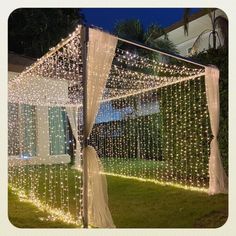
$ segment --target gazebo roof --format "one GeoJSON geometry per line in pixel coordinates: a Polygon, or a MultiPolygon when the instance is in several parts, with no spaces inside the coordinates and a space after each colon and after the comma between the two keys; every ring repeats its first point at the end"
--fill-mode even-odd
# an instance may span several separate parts
{"type": "MultiPolygon", "coordinates": [[[[33,64],[25,69],[22,73],[13,80],[9,82],[9,101],[37,105],[51,105],[76,106],[81,105],[83,85],[83,67],[82,48],[84,44],[81,40],[81,25],[79,25],[72,34],[71,34],[33,64]]],[[[103,101],[113,100],[151,90],[168,85],[204,75],[205,71],[205,66],[182,57],[157,50],[124,39],[118,38],[118,40],[124,44],[132,45],[130,50],[124,50],[118,43],[114,56],[103,97],[103,101]],[[148,56],[152,51],[152,57],[148,56]]]]}

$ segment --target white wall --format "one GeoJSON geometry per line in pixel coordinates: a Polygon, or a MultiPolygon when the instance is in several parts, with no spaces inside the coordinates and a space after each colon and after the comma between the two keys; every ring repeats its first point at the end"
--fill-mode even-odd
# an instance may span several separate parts
{"type": "Polygon", "coordinates": [[[143,104],[139,104],[141,105],[139,106],[137,115],[143,116],[148,115],[155,114],[153,113],[158,113],[159,111],[159,106],[158,101],[154,101],[156,102],[151,102],[143,104]]]}
{"type": "MultiPolygon", "coordinates": [[[[197,38],[198,37],[194,37],[194,38],[188,40],[184,42],[177,45],[177,49],[180,55],[184,56],[188,56],[190,55],[190,51],[197,38]]],[[[197,47],[198,51],[197,49],[196,53],[204,51],[209,49],[209,39],[210,31],[208,31],[201,36],[201,40],[198,46],[197,47]]],[[[218,39],[217,37],[216,43],[216,47],[220,46],[220,44],[218,39]]],[[[210,42],[212,47],[212,37],[210,37],[210,42]]],[[[223,42],[223,40],[221,36],[220,37],[221,42],[223,42]]]]}
{"type": "MultiPolygon", "coordinates": [[[[36,130],[37,136],[36,134],[37,149],[36,147],[37,156],[31,157],[26,158],[18,156],[9,156],[9,165],[25,165],[32,164],[30,165],[41,164],[47,164],[66,163],[70,163],[70,157],[68,154],[56,155],[50,155],[49,133],[48,110],[48,106],[36,106],[36,130]]],[[[34,96],[31,101],[35,102],[39,99],[45,99],[42,95],[46,92],[47,98],[51,102],[56,101],[57,97],[60,96],[61,101],[65,102],[68,98],[68,85],[66,81],[59,81],[56,85],[53,80],[47,80],[45,79],[40,81],[31,79],[27,82],[23,83],[23,85],[19,87],[14,91],[10,92],[16,92],[18,96],[21,96],[21,90],[25,96],[25,99],[30,96],[34,96]],[[32,94],[38,92],[38,94],[34,95],[32,94]],[[46,84],[42,83],[46,81],[46,84]],[[28,86],[22,86],[26,84],[28,86]],[[35,90],[36,88],[39,90],[35,90]]],[[[19,74],[10,71],[8,75],[8,80],[11,81],[19,74]]],[[[14,100],[9,99],[10,102],[14,102],[14,100]]],[[[11,93],[8,94],[11,96],[11,93]]]]}
{"type": "Polygon", "coordinates": [[[25,158],[25,159],[18,156],[9,156],[8,159],[9,166],[15,166],[32,165],[39,165],[43,164],[47,165],[54,164],[65,164],[70,163],[70,156],[67,154],[64,154],[60,155],[48,156],[47,158],[43,158],[37,157],[39,156],[25,158]]]}
{"type": "Polygon", "coordinates": [[[20,103],[25,103],[33,105],[58,104],[65,104],[69,102],[68,93],[68,81],[64,80],[55,80],[43,77],[28,77],[30,76],[24,77],[18,84],[14,83],[12,78],[15,74],[9,73],[10,78],[9,81],[9,101],[15,103],[22,102],[20,103]]]}
{"type": "MultiPolygon", "coordinates": [[[[208,42],[209,34],[212,28],[212,26],[210,18],[208,14],[207,14],[203,16],[198,18],[199,19],[194,20],[189,23],[189,29],[188,36],[184,35],[184,30],[183,26],[180,27],[173,30],[168,33],[168,38],[176,45],[180,55],[184,56],[188,56],[189,54],[188,50],[192,47],[195,41],[200,34],[204,31],[206,31],[203,35],[201,43],[199,47],[199,52],[203,51],[208,49],[208,42]]],[[[221,16],[227,17],[225,13],[224,12],[220,10],[216,10],[216,16],[222,15],[221,16]]],[[[220,34],[221,33],[219,33],[221,41],[223,44],[223,40],[220,34]]],[[[219,43],[217,40],[217,45],[218,47],[219,43]]]]}

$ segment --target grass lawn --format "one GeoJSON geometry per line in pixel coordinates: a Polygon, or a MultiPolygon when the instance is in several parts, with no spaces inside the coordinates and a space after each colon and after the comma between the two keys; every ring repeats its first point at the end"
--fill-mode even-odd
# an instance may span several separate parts
{"type": "MultiPolygon", "coordinates": [[[[107,176],[109,192],[109,205],[115,224],[117,228],[210,228],[219,227],[224,224],[227,219],[228,199],[228,195],[223,195],[209,196],[205,193],[181,189],[170,186],[164,186],[152,183],[134,180],[111,176],[107,176]]],[[[9,191],[9,219],[16,227],[44,227],[59,227],[63,228],[75,226],[71,225],[67,225],[61,222],[49,222],[41,221],[40,218],[48,217],[46,213],[41,211],[30,204],[19,202],[16,195],[9,191]]]]}
{"type": "Polygon", "coordinates": [[[103,166],[105,172],[110,173],[128,176],[155,180],[167,182],[171,182],[176,184],[180,184],[188,186],[203,188],[207,188],[209,181],[208,174],[208,170],[201,165],[195,166],[194,169],[191,165],[185,166],[181,166],[180,163],[168,161],[158,161],[145,159],[131,158],[114,158],[110,157],[108,158],[101,158],[103,166]]]}
{"type": "Polygon", "coordinates": [[[17,195],[16,194],[9,190],[8,195],[8,213],[10,222],[15,226],[21,228],[73,228],[76,226],[72,224],[65,224],[64,222],[56,221],[47,221],[45,220],[49,215],[31,204],[19,201],[19,199],[17,195]]]}

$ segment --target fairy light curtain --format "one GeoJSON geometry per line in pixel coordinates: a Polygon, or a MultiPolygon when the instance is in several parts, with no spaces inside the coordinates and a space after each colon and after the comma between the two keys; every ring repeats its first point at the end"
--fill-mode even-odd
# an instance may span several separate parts
{"type": "MultiPolygon", "coordinates": [[[[140,94],[144,94],[159,89],[163,95],[168,89],[172,94],[169,100],[172,100],[173,96],[177,99],[174,85],[179,86],[184,85],[184,89],[186,93],[183,98],[185,101],[183,106],[198,106],[201,104],[192,104],[192,100],[190,92],[195,92],[190,88],[197,85],[196,81],[199,79],[201,85],[201,77],[205,78],[205,88],[200,88],[199,93],[202,97],[201,91],[206,90],[207,104],[206,111],[201,115],[199,110],[200,117],[198,119],[200,120],[209,112],[211,130],[213,137],[212,142],[207,130],[203,131],[203,136],[208,136],[205,141],[211,141],[210,149],[210,155],[208,160],[209,170],[209,183],[204,186],[209,186],[208,190],[208,194],[227,193],[227,178],[220,157],[217,138],[219,123],[219,87],[217,77],[217,73],[219,78],[219,71],[215,68],[205,66],[201,66],[202,69],[196,69],[183,66],[176,66],[175,64],[155,63],[155,61],[124,50],[118,49],[116,53],[116,58],[119,63],[113,63],[107,87],[103,99],[104,102],[115,101],[121,99],[125,99],[140,94]],[[158,75],[140,72],[140,69],[146,71],[150,68],[158,71],[158,75]],[[125,66],[120,66],[121,62],[125,66]]],[[[201,140],[196,139],[191,141],[192,151],[188,148],[187,141],[180,145],[185,145],[183,153],[198,158],[197,152],[204,147],[199,145],[204,140],[201,136],[201,140]]],[[[196,180],[199,175],[199,166],[193,167],[190,162],[190,170],[186,170],[182,172],[186,176],[186,172],[190,171],[190,185],[194,184],[191,179],[196,171],[196,180]]],[[[175,101],[168,101],[169,116],[173,117],[175,106],[175,101]]],[[[183,117],[185,120],[184,128],[188,128],[191,123],[190,117],[191,113],[186,117],[183,117]]],[[[126,145],[125,141],[118,144],[123,150],[123,145],[126,145]]],[[[171,155],[174,159],[174,151],[177,147],[168,147],[173,148],[171,155]]],[[[167,61],[170,61],[171,55],[167,55],[163,53],[167,57],[167,61]]],[[[173,140],[166,140],[167,147],[173,140]]],[[[191,140],[194,135],[188,134],[187,135],[191,140]]],[[[167,166],[166,173],[172,172],[167,166]]],[[[201,155],[205,155],[205,151],[200,150],[201,155]]],[[[170,180],[171,182],[175,179],[173,175],[170,180]]],[[[185,59],[177,58],[181,61],[186,61],[185,59]]],[[[203,128],[202,124],[199,123],[199,127],[203,128]]],[[[171,169],[176,169],[176,166],[172,166],[171,169]]],[[[208,148],[208,142],[206,144],[206,151],[208,148]]],[[[172,132],[177,132],[170,127],[172,132]]],[[[171,134],[173,139],[176,134],[171,134]]],[[[139,47],[140,46],[134,43],[132,44],[139,47]]],[[[195,107],[191,112],[196,111],[195,107]]],[[[165,124],[165,120],[162,120],[163,124],[165,124]]],[[[195,186],[200,186],[197,182],[195,186]]],[[[196,63],[189,62],[191,65],[196,63]]],[[[184,134],[188,131],[183,130],[184,134]]],[[[173,158],[172,164],[175,163],[173,158]]],[[[206,115],[206,123],[208,120],[206,115]]],[[[204,162],[200,165],[205,165],[204,162]]],[[[192,96],[198,96],[197,94],[192,96]]],[[[195,100],[200,98],[194,98],[195,100]]],[[[144,170],[146,169],[144,164],[144,170]]],[[[127,156],[127,151],[125,155],[127,156]]]]}
{"type": "MultiPolygon", "coordinates": [[[[135,72],[131,73],[137,76],[131,78],[125,74],[121,76],[111,77],[108,82],[109,90],[111,86],[118,96],[112,99],[103,100],[100,111],[97,118],[97,122],[94,128],[91,141],[98,151],[105,168],[106,174],[113,174],[124,177],[138,178],[144,180],[148,179],[157,182],[166,184],[168,183],[180,186],[203,188],[208,186],[208,179],[207,174],[209,129],[208,128],[208,114],[204,91],[204,78],[201,70],[196,72],[183,69],[183,76],[176,77],[172,80],[171,76],[164,78],[160,76],[148,80],[149,76],[144,74],[146,82],[138,80],[139,76],[135,72]],[[119,95],[119,88],[117,82],[121,83],[120,88],[122,95],[119,95]],[[140,81],[146,84],[139,87],[140,81]],[[134,91],[122,94],[129,89],[134,91]],[[192,76],[185,77],[187,72],[192,76]],[[154,79],[157,80],[155,85],[154,79]]],[[[169,73],[172,69],[166,66],[162,70],[169,73]]],[[[133,56],[125,54],[127,59],[133,56]]],[[[135,62],[130,60],[128,63],[132,64],[135,62]]],[[[127,73],[130,74],[130,67],[127,73]]]]}
{"type": "Polygon", "coordinates": [[[78,107],[66,107],[66,110],[67,114],[71,127],[73,135],[75,139],[76,144],[75,157],[75,162],[73,168],[77,169],[81,169],[81,147],[78,132],[78,107]]]}
{"type": "Polygon", "coordinates": [[[69,124],[66,120],[66,113],[66,108],[78,107],[81,102],[80,98],[82,93],[80,84],[81,80],[81,61],[80,26],[72,34],[39,60],[20,74],[9,80],[9,121],[8,125],[9,129],[9,184],[12,189],[17,192],[22,201],[26,200],[49,213],[49,218],[44,220],[58,220],[81,227],[82,223],[82,188],[81,173],[71,168],[70,161],[70,156],[68,155],[69,141],[73,144],[73,139],[69,140],[69,124]],[[32,109],[22,109],[26,106],[32,109]],[[36,151],[31,151],[36,147],[36,151]],[[23,153],[28,154],[23,157],[23,153]]]}
{"type": "Polygon", "coordinates": [[[66,153],[66,149],[65,145],[66,141],[67,138],[65,134],[66,130],[65,131],[66,127],[65,121],[66,122],[65,116],[65,112],[62,108],[58,107],[50,107],[48,111],[49,125],[49,133],[50,141],[49,139],[50,145],[50,155],[57,155],[64,154],[66,153]],[[59,139],[56,137],[65,137],[59,139]]]}
{"type": "MultiPolygon", "coordinates": [[[[109,74],[114,56],[117,42],[117,38],[109,34],[107,34],[95,29],[89,29],[89,35],[87,63],[87,89],[87,105],[86,109],[87,111],[86,120],[84,125],[85,129],[85,138],[88,139],[93,127],[98,110],[99,110],[100,104],[109,74]]],[[[101,164],[95,149],[89,145],[84,148],[84,158],[87,158],[88,164],[88,209],[89,223],[98,227],[106,227],[108,228],[115,227],[108,207],[108,200],[106,178],[100,174],[101,170],[101,164]]]]}
{"type": "Polygon", "coordinates": [[[18,136],[19,138],[19,117],[18,119],[19,108],[18,104],[13,104],[9,103],[8,106],[8,145],[8,155],[10,156],[14,156],[19,154],[19,141],[20,143],[18,136]]]}
{"type": "Polygon", "coordinates": [[[35,156],[36,152],[36,144],[35,139],[36,141],[36,135],[34,127],[35,127],[35,118],[34,120],[35,111],[34,107],[31,106],[26,104],[26,105],[21,106],[19,110],[19,116],[21,120],[20,125],[21,123],[20,129],[21,129],[20,133],[22,134],[20,138],[20,147],[22,155],[23,156],[35,156]]]}
{"type": "MultiPolygon", "coordinates": [[[[141,157],[151,155],[150,149],[141,150],[143,143],[147,141],[147,147],[151,147],[153,153],[158,152],[158,138],[153,133],[159,124],[164,124],[161,133],[165,142],[165,146],[160,146],[165,156],[170,156],[170,161],[166,161],[160,176],[163,181],[178,181],[177,177],[172,174],[176,172],[182,178],[186,178],[187,174],[188,155],[198,159],[198,153],[209,161],[210,179],[209,195],[227,191],[227,179],[221,162],[217,139],[219,120],[218,70],[200,65],[195,66],[185,59],[178,58],[173,59],[171,55],[156,51],[159,57],[150,59],[145,52],[150,49],[136,44],[135,47],[142,47],[142,53],[132,53],[126,50],[116,47],[118,38],[95,29],[89,29],[89,36],[87,64],[87,119],[83,122],[80,110],[83,105],[83,64],[82,59],[81,26],[78,26],[74,32],[33,65],[27,69],[9,83],[9,103],[20,105],[10,109],[13,122],[8,121],[10,128],[19,130],[9,132],[12,136],[17,135],[17,142],[11,141],[12,145],[21,142],[23,131],[18,129],[20,118],[15,114],[22,104],[34,106],[32,112],[26,109],[27,116],[26,121],[31,119],[31,112],[36,113],[36,122],[30,122],[28,131],[36,129],[36,134],[31,134],[30,147],[34,150],[37,142],[36,153],[32,152],[36,156],[34,166],[29,166],[26,172],[23,166],[10,169],[12,184],[16,183],[19,188],[24,189],[27,185],[33,197],[34,203],[38,204],[38,196],[43,199],[43,206],[50,211],[57,206],[61,206],[59,213],[65,221],[70,222],[72,218],[81,225],[83,207],[81,177],[77,170],[73,178],[73,184],[69,185],[69,165],[65,164],[64,157],[61,159],[50,156],[50,139],[55,144],[61,146],[57,148],[57,154],[62,152],[62,141],[67,142],[65,138],[69,130],[68,123],[65,134],[62,129],[62,116],[50,112],[51,108],[58,107],[67,114],[76,144],[75,154],[76,158],[75,168],[79,169],[81,150],[80,144],[81,136],[77,129],[78,125],[80,131],[85,127],[85,139],[90,138],[90,143],[105,143],[102,150],[97,145],[85,147],[83,159],[87,157],[88,162],[89,208],[89,223],[98,227],[115,227],[109,210],[105,177],[99,173],[104,170],[99,159],[109,152],[126,156],[121,161],[121,157],[115,160],[120,166],[118,172],[124,175],[127,168],[130,176],[135,176],[136,169],[132,168],[131,159],[126,158],[130,155],[141,157]],[[115,116],[111,118],[108,129],[104,122],[99,125],[94,124],[99,109],[98,118],[102,112],[108,117],[112,106],[118,106],[121,112],[117,112],[115,116]],[[210,118],[210,124],[214,137],[211,143],[209,160],[207,144],[202,142],[210,139],[201,122],[208,122],[208,111],[210,118]],[[144,100],[157,105],[154,112],[147,117],[145,113],[149,109],[147,103],[143,103],[144,100]],[[54,132],[55,126],[50,132],[50,114],[52,119],[59,119],[54,124],[60,130],[54,132]],[[177,159],[185,158],[179,168],[173,153],[180,148],[177,159]],[[74,184],[74,199],[69,198],[70,186],[74,184]],[[200,102],[204,103],[207,96],[208,109],[205,105],[203,111],[199,106],[200,102]],[[160,109],[163,115],[158,123],[155,115],[160,109]],[[186,133],[191,127],[194,123],[194,131],[198,136],[186,133]],[[39,189],[43,189],[39,183],[44,183],[46,189],[40,197],[39,189]],[[172,123],[179,121],[179,129],[172,129],[172,123]],[[48,166],[38,166],[46,158],[48,166]],[[56,195],[59,188],[61,199],[58,203],[56,195]],[[44,182],[40,179],[40,169],[44,174],[44,182]],[[144,134],[147,130],[149,140],[144,140],[144,134]],[[122,149],[121,153],[114,152],[118,146],[122,149]],[[55,167],[51,165],[55,159],[59,165],[55,167]],[[121,139],[122,132],[130,139],[121,139]],[[197,114],[191,122],[191,116],[195,111],[197,114]],[[98,129],[97,136],[92,134],[94,129],[98,129]],[[149,128],[145,131],[144,124],[149,124],[149,128]],[[204,79],[206,83],[205,87],[201,86],[204,79]],[[159,60],[164,54],[165,60],[159,60]],[[133,148],[127,146],[133,142],[133,148]],[[72,211],[76,216],[71,218],[72,211]],[[206,95],[202,92],[206,88],[206,95]],[[187,145],[190,140],[192,146],[187,145]],[[134,109],[129,108],[131,103],[134,109]],[[74,207],[70,204],[74,201],[74,207]],[[185,60],[184,64],[180,60],[185,60]],[[56,185],[61,182],[61,186],[56,185]]],[[[194,174],[197,182],[202,171],[200,163],[197,159],[197,168],[190,165],[190,182],[194,174]]],[[[147,171],[150,163],[143,158],[139,163],[142,176],[147,171]]],[[[13,154],[20,148],[16,146],[8,149],[13,154]]],[[[153,166],[154,179],[158,176],[153,166]]],[[[26,165],[30,160],[21,160],[26,165]]],[[[123,40],[123,43],[130,44],[130,42],[123,40]]],[[[111,173],[115,171],[111,165],[111,173]]],[[[180,181],[180,185],[186,184],[180,181]]],[[[158,164],[154,159],[153,163],[158,164]]]]}

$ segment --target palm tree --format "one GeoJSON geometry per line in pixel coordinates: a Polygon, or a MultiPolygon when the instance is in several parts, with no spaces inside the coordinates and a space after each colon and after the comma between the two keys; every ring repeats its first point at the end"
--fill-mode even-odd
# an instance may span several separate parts
{"type": "MultiPolygon", "coordinates": [[[[199,35],[195,41],[190,52],[190,54],[194,54],[197,50],[198,49],[200,44],[201,44],[202,37],[206,32],[210,32],[208,41],[209,47],[210,48],[216,49],[216,45],[217,39],[218,39],[220,46],[227,48],[228,48],[228,20],[226,17],[222,16],[216,16],[216,9],[208,8],[203,8],[202,11],[209,16],[211,23],[211,29],[206,29],[202,32],[199,35]],[[220,33],[223,39],[223,42],[221,42],[219,34],[220,33]],[[211,43],[211,39],[212,41],[212,46],[211,43]],[[219,30],[216,29],[218,28],[219,30]]],[[[184,27],[184,34],[188,36],[189,24],[190,8],[185,8],[187,9],[184,9],[183,19],[184,27]]]]}
{"type": "MultiPolygon", "coordinates": [[[[137,19],[129,19],[131,20],[126,20],[120,21],[115,25],[114,29],[114,33],[120,37],[134,42],[140,43],[153,48],[156,49],[162,50],[166,52],[177,53],[177,50],[175,46],[168,38],[163,28],[156,24],[151,24],[147,27],[146,31],[144,28],[141,22],[137,19]],[[161,39],[160,38],[161,36],[165,36],[161,39]]],[[[135,50],[134,46],[125,44],[127,45],[121,45],[124,49],[135,50]]],[[[153,57],[155,53],[147,52],[146,53],[150,57],[153,57]]],[[[144,54],[145,52],[141,50],[138,51],[143,53],[144,54]]]]}

